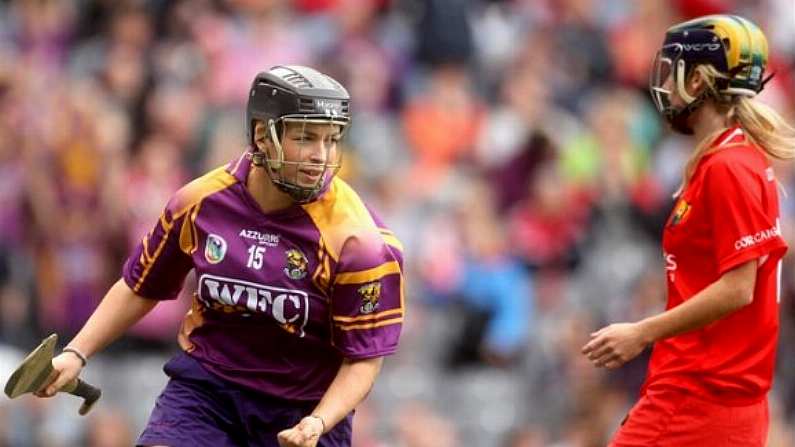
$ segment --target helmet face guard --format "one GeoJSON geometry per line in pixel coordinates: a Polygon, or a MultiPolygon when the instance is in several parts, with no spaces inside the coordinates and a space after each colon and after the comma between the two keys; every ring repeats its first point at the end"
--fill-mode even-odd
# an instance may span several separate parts
{"type": "Polygon", "coordinates": [[[670,96],[676,86],[676,77],[674,73],[677,64],[681,57],[682,51],[680,44],[670,44],[664,46],[656,55],[652,67],[649,80],[649,88],[652,98],[657,109],[661,114],[666,115],[671,108],[671,103],[670,96]],[[673,79],[669,80],[673,75],[673,79]]]}
{"type": "Polygon", "coordinates": [[[288,194],[298,203],[304,203],[313,200],[340,169],[343,152],[340,143],[349,124],[349,120],[321,117],[287,115],[267,123],[268,136],[272,143],[273,152],[255,152],[254,163],[267,166],[266,171],[275,185],[288,194]],[[285,143],[298,148],[297,152],[289,160],[285,156],[285,143]],[[307,150],[315,153],[307,155],[307,150]]]}
{"type": "Polygon", "coordinates": [[[649,80],[649,90],[657,110],[669,123],[673,129],[681,133],[689,135],[694,132],[687,122],[689,116],[705,99],[704,93],[696,97],[689,94],[685,86],[685,82],[689,73],[687,65],[683,57],[683,47],[680,43],[665,44],[662,49],[658,51],[653,64],[649,80]],[[671,96],[675,91],[685,104],[679,107],[672,105],[671,96]]]}

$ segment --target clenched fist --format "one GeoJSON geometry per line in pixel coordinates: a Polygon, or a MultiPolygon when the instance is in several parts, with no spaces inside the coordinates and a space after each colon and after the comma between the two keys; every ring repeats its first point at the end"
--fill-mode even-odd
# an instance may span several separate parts
{"type": "Polygon", "coordinates": [[[313,416],[308,416],[303,418],[300,422],[291,428],[279,432],[277,436],[280,447],[315,447],[324,431],[324,423],[319,417],[313,416]]]}

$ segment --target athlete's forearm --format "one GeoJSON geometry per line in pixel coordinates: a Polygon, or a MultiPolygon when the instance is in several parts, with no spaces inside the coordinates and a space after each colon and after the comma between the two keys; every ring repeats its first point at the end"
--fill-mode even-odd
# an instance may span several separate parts
{"type": "Polygon", "coordinates": [[[344,360],[335,378],[312,414],[323,418],[326,433],[336,425],[364,399],[371,389],[383,363],[383,357],[362,360],[344,360]]]}
{"type": "Polygon", "coordinates": [[[721,278],[710,285],[685,302],[660,314],[647,318],[639,322],[647,343],[650,343],[703,327],[738,310],[752,302],[756,278],[757,260],[752,260],[724,274],[721,278]]]}
{"type": "Polygon", "coordinates": [[[149,312],[156,305],[158,301],[143,298],[135,294],[121,278],[113,285],[80,331],[68,345],[75,348],[88,357],[99,351],[109,344],[149,312]]]}

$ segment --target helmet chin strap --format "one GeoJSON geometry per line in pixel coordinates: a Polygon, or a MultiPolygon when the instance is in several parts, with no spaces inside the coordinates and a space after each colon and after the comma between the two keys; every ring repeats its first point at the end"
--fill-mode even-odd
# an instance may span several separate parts
{"type": "Polygon", "coordinates": [[[277,134],[275,123],[272,119],[267,123],[270,139],[275,147],[277,159],[270,159],[265,152],[258,147],[255,146],[251,156],[252,161],[255,166],[263,166],[267,165],[270,169],[277,170],[283,166],[284,162],[284,154],[282,146],[277,134]]]}
{"type": "Polygon", "coordinates": [[[686,104],[689,104],[696,100],[696,98],[688,93],[686,89],[685,84],[686,72],[685,61],[681,59],[677,60],[676,75],[676,82],[677,92],[680,97],[684,100],[686,104]]]}
{"type": "Polygon", "coordinates": [[[269,158],[266,153],[257,146],[253,146],[253,150],[251,154],[252,163],[256,166],[267,166],[271,169],[278,170],[283,165],[284,159],[283,149],[277,134],[275,123],[273,120],[269,120],[267,124],[270,137],[270,139],[273,143],[276,150],[277,158],[276,160],[269,158]]]}
{"type": "Polygon", "coordinates": [[[269,120],[268,125],[270,136],[276,150],[277,160],[268,159],[267,161],[270,168],[274,170],[278,170],[283,166],[284,162],[284,154],[282,146],[279,138],[278,137],[275,122],[274,120],[269,120]]]}

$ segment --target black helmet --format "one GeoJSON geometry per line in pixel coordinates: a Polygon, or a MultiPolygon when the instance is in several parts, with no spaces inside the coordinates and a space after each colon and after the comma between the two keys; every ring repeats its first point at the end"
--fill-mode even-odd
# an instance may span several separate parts
{"type": "Polygon", "coordinates": [[[756,25],[744,18],[733,15],[712,15],[698,18],[675,25],[667,30],[664,42],[656,57],[650,77],[650,91],[656,106],[676,130],[685,133],[693,133],[686,123],[687,116],[701,104],[705,96],[694,97],[688,94],[684,87],[687,77],[697,65],[708,64],[715,68],[722,76],[715,81],[719,99],[726,100],[736,96],[752,97],[762,90],[766,81],[763,77],[767,62],[768,48],[765,36],[756,25]],[[686,105],[678,109],[671,106],[669,96],[674,90],[683,99],[686,105]],[[670,90],[662,87],[670,76],[672,81],[670,90]]]}
{"type": "Polygon", "coordinates": [[[309,187],[299,185],[297,181],[288,181],[283,174],[284,164],[299,164],[318,167],[311,163],[291,162],[284,160],[280,133],[283,129],[286,122],[298,122],[306,124],[326,124],[340,126],[342,134],[350,123],[350,98],[346,89],[338,82],[329,76],[309,67],[299,66],[275,66],[268,71],[257,74],[250,89],[246,113],[246,127],[248,142],[252,147],[252,160],[255,165],[267,167],[267,171],[275,185],[299,202],[306,202],[314,199],[325,183],[339,168],[339,162],[327,160],[321,168],[331,170],[331,176],[322,175],[316,184],[309,187]],[[258,150],[255,140],[255,120],[260,120],[266,124],[276,151],[275,158],[258,150]]]}

